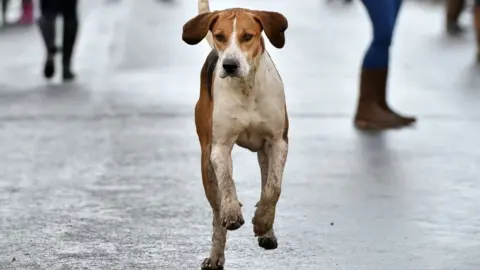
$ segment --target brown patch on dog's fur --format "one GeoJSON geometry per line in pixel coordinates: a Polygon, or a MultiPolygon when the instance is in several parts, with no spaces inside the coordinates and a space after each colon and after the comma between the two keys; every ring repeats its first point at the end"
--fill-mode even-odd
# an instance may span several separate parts
{"type": "Polygon", "coordinates": [[[263,30],[273,46],[281,49],[285,43],[285,37],[284,33],[288,27],[288,21],[282,14],[275,12],[235,8],[221,11],[202,13],[185,23],[183,30],[182,39],[188,44],[193,45],[199,43],[207,34],[210,29],[213,35],[214,44],[216,51],[223,51],[228,47],[233,31],[236,35],[235,40],[242,51],[247,53],[249,61],[253,59],[265,50],[265,46],[263,38],[261,34],[263,30]],[[233,30],[233,24],[236,18],[236,25],[233,30]]]}
{"type": "Polygon", "coordinates": [[[206,87],[208,94],[209,98],[213,100],[213,92],[212,94],[213,86],[214,74],[217,63],[219,58],[218,54],[216,50],[212,49],[208,56],[207,57],[205,62],[206,68],[206,78],[205,76],[206,83],[206,87]]]}
{"type": "Polygon", "coordinates": [[[213,209],[219,209],[219,206],[216,201],[217,197],[216,194],[210,194],[213,192],[212,187],[216,185],[216,181],[213,173],[208,173],[210,160],[210,153],[212,130],[213,98],[213,82],[215,74],[215,66],[217,61],[214,59],[219,57],[218,56],[215,50],[212,50],[206,59],[201,71],[201,80],[200,95],[195,108],[195,121],[197,133],[200,143],[202,154],[201,160],[202,178],[206,194],[207,197],[213,209]],[[214,179],[215,183],[212,183],[214,179]]]}

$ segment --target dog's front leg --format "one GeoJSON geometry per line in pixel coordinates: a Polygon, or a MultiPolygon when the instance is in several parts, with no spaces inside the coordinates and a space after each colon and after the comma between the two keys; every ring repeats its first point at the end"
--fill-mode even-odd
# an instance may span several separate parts
{"type": "Polygon", "coordinates": [[[220,212],[220,195],[218,187],[217,180],[210,161],[210,147],[205,144],[202,147],[201,167],[202,165],[202,178],[205,190],[206,196],[212,208],[213,214],[213,219],[212,224],[213,230],[212,239],[212,243],[209,257],[204,259],[201,268],[203,270],[214,270],[223,269],[225,261],[225,249],[227,230],[221,225],[220,212]]]}
{"type": "Polygon", "coordinates": [[[244,223],[244,221],[241,210],[241,205],[237,197],[235,185],[232,177],[233,169],[231,156],[231,152],[233,145],[215,144],[212,147],[211,157],[210,157],[214,172],[217,178],[221,199],[220,215],[222,226],[229,230],[235,230],[241,227],[244,223]]]}
{"type": "MultiPolygon", "coordinates": [[[[262,193],[266,185],[269,172],[269,166],[268,151],[270,151],[270,147],[268,145],[264,145],[263,149],[257,153],[258,162],[260,167],[261,173],[261,185],[262,193]]],[[[275,235],[273,226],[268,232],[263,235],[258,236],[258,242],[259,246],[267,250],[276,249],[278,245],[276,236],[275,235]]]]}
{"type": "Polygon", "coordinates": [[[256,236],[269,236],[266,234],[272,232],[275,215],[275,209],[281,193],[282,179],[288,151],[288,142],[282,138],[272,141],[267,152],[269,166],[267,180],[264,186],[262,184],[262,191],[260,200],[257,204],[257,208],[252,222],[254,226],[254,232],[256,236]]]}

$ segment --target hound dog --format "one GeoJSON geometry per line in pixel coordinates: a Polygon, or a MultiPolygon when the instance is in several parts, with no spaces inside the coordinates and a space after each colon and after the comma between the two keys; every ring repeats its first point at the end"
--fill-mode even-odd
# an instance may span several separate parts
{"type": "Polygon", "coordinates": [[[245,224],[241,209],[242,205],[237,197],[235,185],[232,176],[232,164],[231,151],[235,144],[256,153],[261,171],[261,193],[252,222],[254,232],[260,246],[266,249],[274,249],[278,246],[273,227],[276,207],[281,191],[283,173],[288,153],[288,120],[283,82],[271,58],[266,50],[262,31],[274,47],[283,48],[285,41],[284,33],[289,25],[282,13],[236,8],[210,12],[208,0],[198,0],[199,14],[184,24],[182,38],[189,45],[196,45],[206,38],[212,50],[206,59],[201,71],[200,94],[195,110],[195,124],[201,148],[201,171],[204,190],[213,212],[213,232],[210,256],[203,261],[201,269],[223,269],[227,230],[235,230],[245,224]]]}

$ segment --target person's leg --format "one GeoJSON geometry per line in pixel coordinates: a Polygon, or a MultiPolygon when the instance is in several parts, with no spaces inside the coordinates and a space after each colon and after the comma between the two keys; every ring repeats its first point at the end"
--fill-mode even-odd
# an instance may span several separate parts
{"type": "Polygon", "coordinates": [[[480,0],[475,0],[474,17],[474,24],[476,32],[477,54],[477,60],[480,64],[480,0]]]}
{"type": "MultiPolygon", "coordinates": [[[[388,69],[387,69],[380,80],[382,83],[380,88],[379,86],[379,105],[384,109],[394,114],[398,117],[403,118],[403,121],[408,123],[416,121],[416,119],[412,117],[409,117],[403,116],[391,109],[387,102],[388,83],[388,69]]],[[[400,13],[401,7],[403,1],[401,0],[392,0],[396,3],[394,3],[395,10],[394,8],[393,28],[392,33],[395,29],[396,21],[397,21],[399,13],[400,13]]]]}
{"type": "Polygon", "coordinates": [[[34,12],[33,5],[33,0],[22,0],[22,15],[18,23],[23,24],[32,24],[33,22],[33,10],[34,12]]]}
{"type": "Polygon", "coordinates": [[[78,30],[77,2],[77,0],[63,0],[62,5],[62,13],[64,21],[63,30],[63,57],[62,61],[63,67],[63,78],[66,80],[72,80],[75,76],[71,69],[71,62],[78,30]]]}
{"type": "Polygon", "coordinates": [[[462,12],[465,6],[465,0],[446,0],[446,27],[447,33],[451,35],[455,35],[463,32],[463,28],[459,25],[459,19],[462,12]]]}
{"type": "Polygon", "coordinates": [[[357,110],[355,117],[355,125],[360,128],[369,128],[382,129],[398,127],[410,124],[416,119],[402,117],[392,112],[386,104],[385,97],[386,84],[389,62],[389,50],[391,43],[396,19],[400,6],[400,0],[385,0],[381,1],[375,0],[362,0],[372,23],[373,33],[373,39],[367,51],[362,65],[362,69],[360,81],[360,93],[357,110]]]}
{"type": "Polygon", "coordinates": [[[47,79],[53,77],[55,70],[54,63],[54,59],[57,49],[55,45],[55,26],[56,18],[58,13],[57,0],[40,0],[41,16],[38,22],[38,24],[46,49],[47,55],[44,68],[44,75],[47,79]]]}
{"type": "Polygon", "coordinates": [[[7,12],[9,1],[10,0],[1,0],[2,4],[2,23],[5,24],[7,23],[7,12]]]}
{"type": "Polygon", "coordinates": [[[387,68],[389,64],[389,50],[392,40],[396,13],[395,6],[395,0],[386,0],[382,1],[372,0],[362,0],[363,3],[368,13],[373,29],[373,39],[364,57],[362,67],[369,69],[387,68]]]}

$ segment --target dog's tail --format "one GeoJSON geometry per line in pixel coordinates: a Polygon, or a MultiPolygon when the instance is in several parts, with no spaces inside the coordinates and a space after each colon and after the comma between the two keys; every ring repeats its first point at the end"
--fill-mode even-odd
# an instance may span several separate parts
{"type": "MultiPolygon", "coordinates": [[[[210,0],[198,0],[198,14],[201,14],[210,12],[209,1],[210,0]]],[[[208,31],[207,35],[205,38],[212,49],[214,48],[213,36],[212,35],[211,31],[208,31]]]]}

